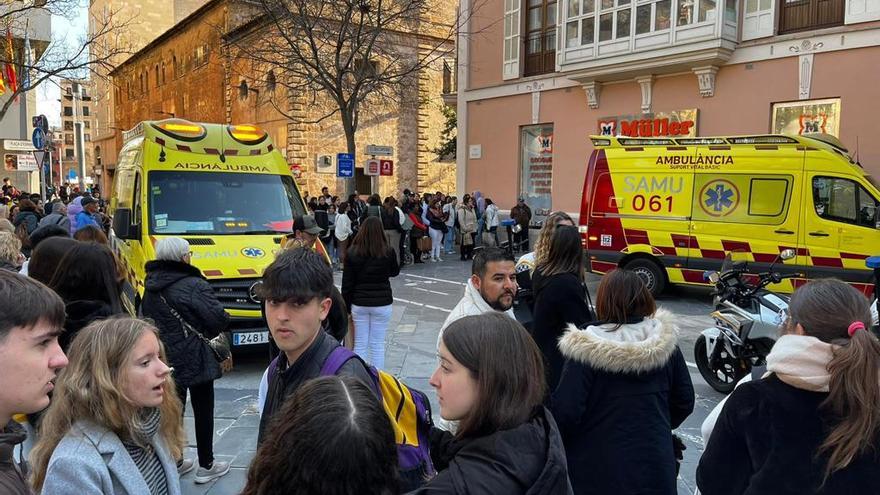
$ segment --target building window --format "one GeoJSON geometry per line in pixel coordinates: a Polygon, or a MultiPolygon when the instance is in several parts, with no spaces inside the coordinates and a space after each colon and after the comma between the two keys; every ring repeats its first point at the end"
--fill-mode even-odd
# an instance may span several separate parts
{"type": "Polygon", "coordinates": [[[65,134],[64,137],[64,144],[70,146],[74,145],[74,138],[73,134],[65,134]]]}
{"type": "Polygon", "coordinates": [[[156,64],[154,69],[154,73],[155,87],[159,87],[160,85],[159,70],[159,66],[160,65],[156,64]]]}
{"type": "Polygon", "coordinates": [[[161,79],[163,85],[166,81],[166,65],[164,61],[163,60],[161,67],[161,79]]]}
{"type": "Polygon", "coordinates": [[[682,26],[698,23],[707,22],[715,22],[717,13],[716,4],[716,0],[678,0],[678,20],[677,25],[682,26]]]}
{"type": "Polygon", "coordinates": [[[73,131],[74,129],[73,122],[71,121],[64,121],[64,130],[67,131],[73,131]]]}
{"type": "Polygon", "coordinates": [[[248,98],[248,90],[249,88],[247,83],[245,80],[241,80],[240,84],[238,87],[239,94],[239,98],[243,100],[248,98]]]}
{"type": "Polygon", "coordinates": [[[90,134],[84,134],[84,141],[87,142],[91,141],[91,137],[90,134]]]}
{"type": "Polygon", "coordinates": [[[442,86],[442,94],[451,94],[456,92],[455,77],[455,73],[454,71],[455,65],[454,61],[443,59],[442,86]]]}
{"type": "Polygon", "coordinates": [[[624,38],[630,36],[630,32],[632,8],[630,0],[600,0],[600,7],[598,41],[600,42],[614,40],[624,38]]]}
{"type": "Polygon", "coordinates": [[[570,0],[567,8],[568,19],[566,26],[566,48],[591,45],[595,42],[595,0],[570,0]]]}
{"type": "Polygon", "coordinates": [[[277,84],[276,77],[274,71],[270,70],[266,77],[266,88],[268,92],[274,92],[277,84]]]}
{"type": "Polygon", "coordinates": [[[178,63],[176,55],[172,55],[172,78],[178,78],[181,73],[180,69],[179,71],[178,63]]]}
{"type": "Polygon", "coordinates": [[[527,2],[526,15],[526,27],[524,75],[527,76],[553,72],[555,68],[556,20],[557,8],[556,0],[523,0],[527,2]]]}
{"type": "Polygon", "coordinates": [[[68,160],[72,160],[75,158],[74,151],[75,150],[71,149],[67,148],[69,149],[65,149],[65,158],[68,160]]]}
{"type": "Polygon", "coordinates": [[[83,116],[88,116],[90,115],[90,111],[89,107],[85,106],[82,107],[83,116]]]}
{"type": "Polygon", "coordinates": [[[90,121],[87,120],[83,122],[85,130],[90,128],[90,121]]]}
{"type": "Polygon", "coordinates": [[[208,52],[207,45],[202,44],[196,47],[193,57],[193,67],[199,67],[207,63],[208,59],[208,52]]]}
{"type": "Polygon", "coordinates": [[[845,0],[781,0],[780,4],[782,9],[779,20],[780,24],[779,29],[780,34],[799,31],[830,27],[844,24],[845,6],[845,0]]]}
{"type": "Polygon", "coordinates": [[[68,106],[65,106],[63,111],[63,115],[67,117],[69,117],[73,116],[73,108],[68,106]]]}
{"type": "Polygon", "coordinates": [[[640,2],[636,9],[636,35],[665,30],[670,28],[670,17],[671,0],[662,0],[656,1],[640,2]]]}

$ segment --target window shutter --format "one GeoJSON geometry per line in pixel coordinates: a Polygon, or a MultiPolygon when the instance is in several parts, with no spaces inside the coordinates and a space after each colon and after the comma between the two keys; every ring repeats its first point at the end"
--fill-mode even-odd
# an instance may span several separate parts
{"type": "Polygon", "coordinates": [[[518,78],[520,74],[520,4],[521,0],[504,0],[504,36],[503,59],[503,80],[518,78]]]}
{"type": "Polygon", "coordinates": [[[845,24],[850,24],[880,20],[880,0],[846,0],[845,15],[845,24]]]}
{"type": "Polygon", "coordinates": [[[774,22],[775,14],[774,9],[776,2],[775,0],[745,0],[745,11],[743,17],[742,41],[753,39],[773,36],[774,32],[774,22]]]}

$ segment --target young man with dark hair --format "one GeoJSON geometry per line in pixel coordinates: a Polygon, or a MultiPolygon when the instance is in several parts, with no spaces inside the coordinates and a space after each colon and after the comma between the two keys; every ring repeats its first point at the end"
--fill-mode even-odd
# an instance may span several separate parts
{"type": "Polygon", "coordinates": [[[26,439],[25,429],[13,419],[13,415],[34,413],[45,409],[49,404],[49,393],[54,387],[54,381],[59,370],[67,366],[67,359],[58,342],[65,319],[65,307],[60,297],[41,283],[16,273],[0,270],[0,374],[3,378],[3,385],[0,389],[0,493],[14,495],[31,493],[22,464],[13,458],[13,449],[26,439]]]}
{"type": "MultiPolygon", "coordinates": [[[[267,426],[286,400],[306,381],[321,375],[321,369],[330,354],[340,343],[322,330],[322,322],[328,315],[332,306],[333,278],[332,269],[321,256],[309,249],[298,248],[282,251],[271,265],[266,268],[258,294],[265,302],[266,321],[275,343],[281,352],[267,372],[268,381],[259,429],[258,444],[262,442],[267,426]]],[[[352,376],[373,388],[372,376],[360,360],[351,358],[340,369],[338,374],[352,376]]]]}

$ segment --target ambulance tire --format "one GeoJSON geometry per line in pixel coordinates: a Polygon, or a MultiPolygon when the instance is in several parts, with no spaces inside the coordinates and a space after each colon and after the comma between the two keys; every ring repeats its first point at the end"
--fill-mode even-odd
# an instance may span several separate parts
{"type": "Polygon", "coordinates": [[[643,258],[637,258],[623,265],[624,269],[637,273],[642,278],[651,294],[655,297],[659,296],[664,291],[666,284],[666,274],[664,269],[654,261],[643,258]]]}

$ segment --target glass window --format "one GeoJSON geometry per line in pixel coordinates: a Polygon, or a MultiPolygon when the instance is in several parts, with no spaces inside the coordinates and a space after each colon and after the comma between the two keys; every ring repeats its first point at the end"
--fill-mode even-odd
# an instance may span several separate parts
{"type": "Polygon", "coordinates": [[[643,34],[651,31],[651,18],[652,4],[645,4],[637,7],[636,16],[636,34],[643,34]]]}
{"type": "Polygon", "coordinates": [[[595,17],[589,17],[581,20],[581,45],[588,45],[594,43],[595,33],[595,17]]]}
{"type": "Polygon", "coordinates": [[[578,33],[578,21],[571,21],[566,24],[566,48],[577,46],[579,42],[578,33]]]}
{"type": "Polygon", "coordinates": [[[556,23],[557,15],[557,5],[555,1],[552,1],[547,3],[546,18],[547,18],[546,25],[555,27],[556,23]]]}
{"type": "Polygon", "coordinates": [[[604,14],[600,16],[599,29],[599,41],[606,41],[612,39],[613,14],[609,13],[610,14],[604,14]]]}
{"type": "Polygon", "coordinates": [[[699,13],[699,17],[698,15],[699,22],[703,22],[707,21],[711,22],[716,20],[716,4],[715,0],[700,0],[699,13]]]}
{"type": "Polygon", "coordinates": [[[582,9],[583,14],[588,15],[593,14],[595,9],[595,0],[583,0],[583,11],[582,9]]]}
{"type": "Polygon", "coordinates": [[[621,38],[630,36],[630,23],[631,15],[630,17],[631,10],[629,9],[618,10],[616,14],[617,16],[617,21],[616,38],[621,38]]]}
{"type": "Polygon", "coordinates": [[[553,124],[526,126],[521,128],[521,165],[520,196],[524,197],[536,216],[546,216],[552,209],[553,149],[553,124]]]}
{"type": "Polygon", "coordinates": [[[732,21],[736,21],[736,8],[737,4],[736,0],[725,0],[725,9],[728,20],[732,21]]]}
{"type": "Polygon", "coordinates": [[[778,216],[784,212],[785,208],[785,198],[787,197],[788,181],[784,178],[757,178],[751,180],[750,186],[748,214],[752,216],[764,216],[773,217],[778,216]]]}
{"type": "Polygon", "coordinates": [[[875,228],[875,217],[878,204],[877,200],[866,190],[853,181],[846,179],[826,177],[814,177],[813,182],[813,194],[815,210],[818,216],[829,220],[846,222],[868,227],[875,228]]]}
{"type": "Polygon", "coordinates": [[[570,0],[569,3],[568,13],[568,17],[576,17],[580,15],[580,0],[570,0]]]}
{"type": "Polygon", "coordinates": [[[267,174],[220,172],[200,172],[156,171],[149,174],[149,202],[150,232],[156,234],[234,234],[291,232],[293,216],[304,214],[298,193],[291,177],[267,174]],[[181,201],[188,197],[200,197],[198,202],[181,201]]]}
{"type": "Polygon", "coordinates": [[[671,2],[670,0],[662,0],[656,3],[656,11],[654,29],[656,31],[667,29],[670,27],[670,20],[671,16],[670,12],[671,2]]]}
{"type": "Polygon", "coordinates": [[[859,214],[858,221],[860,225],[875,228],[877,227],[876,222],[876,213],[878,206],[877,200],[867,191],[863,188],[859,186],[859,214]]]}
{"type": "Polygon", "coordinates": [[[694,11],[695,7],[694,0],[678,0],[678,20],[677,24],[679,26],[692,24],[695,20],[694,11]]]}

